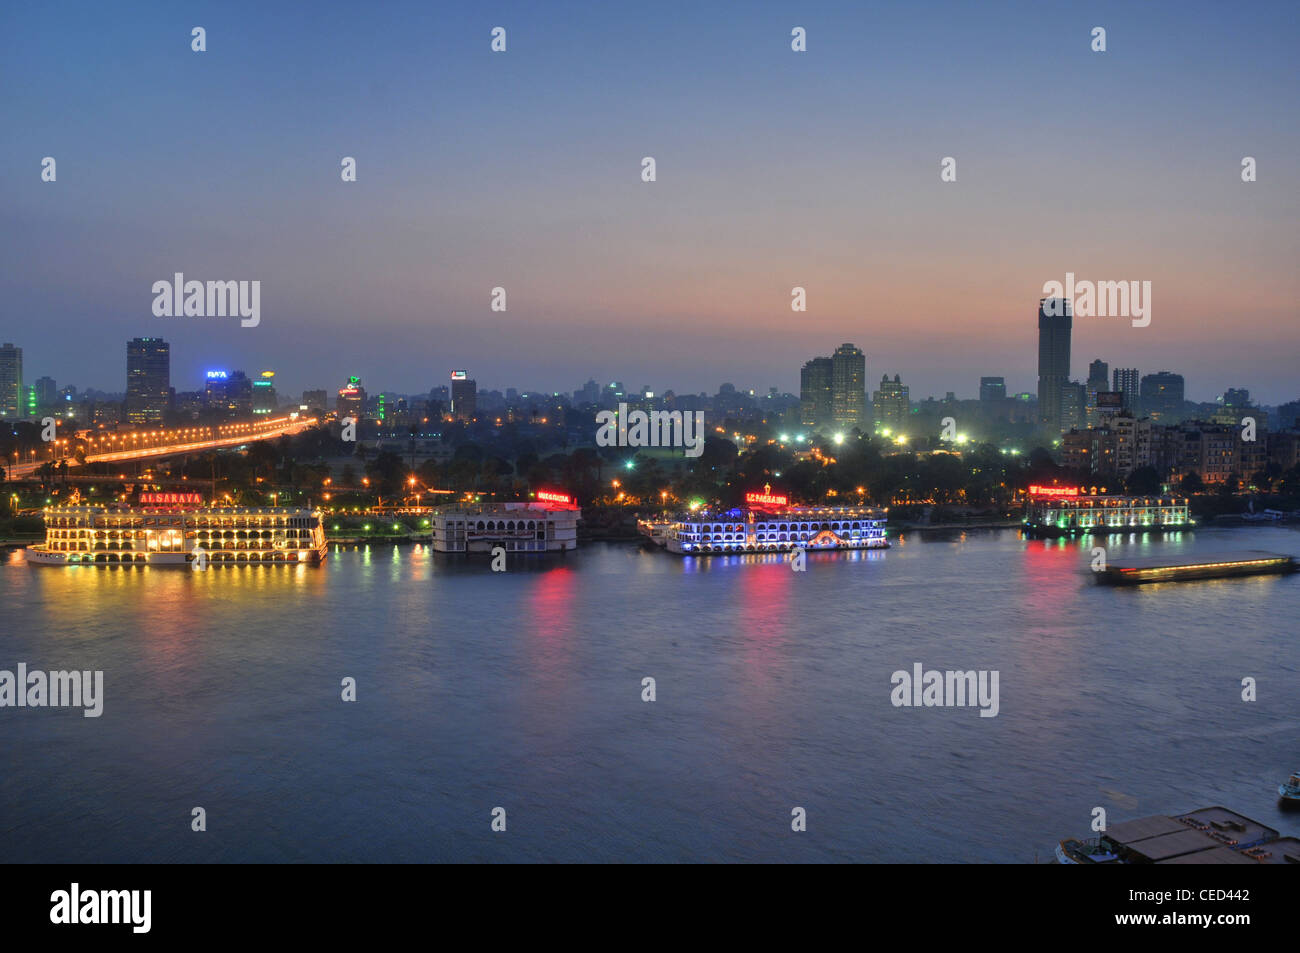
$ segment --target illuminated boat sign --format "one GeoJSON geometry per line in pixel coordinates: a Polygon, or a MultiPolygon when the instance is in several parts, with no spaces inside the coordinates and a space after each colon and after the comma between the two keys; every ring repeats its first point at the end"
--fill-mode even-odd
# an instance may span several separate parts
{"type": "Polygon", "coordinates": [[[769,492],[757,493],[759,492],[750,492],[745,495],[746,503],[752,505],[781,506],[786,506],[790,503],[788,496],[784,495],[772,494],[769,492]]]}
{"type": "Polygon", "coordinates": [[[1051,498],[1056,497],[1076,497],[1080,496],[1080,487],[1045,486],[1035,485],[1029,485],[1028,492],[1032,496],[1051,498]]]}
{"type": "Polygon", "coordinates": [[[541,502],[567,506],[575,505],[574,500],[571,496],[553,491],[544,491],[536,491],[536,499],[541,502]]]}
{"type": "Polygon", "coordinates": [[[202,505],[202,494],[191,492],[141,492],[139,496],[140,505],[156,506],[179,505],[202,505]]]}

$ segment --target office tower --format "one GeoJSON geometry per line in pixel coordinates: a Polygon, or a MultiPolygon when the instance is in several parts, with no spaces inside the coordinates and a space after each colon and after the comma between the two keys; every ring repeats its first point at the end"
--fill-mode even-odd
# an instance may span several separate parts
{"type": "Polygon", "coordinates": [[[1006,398],[1006,386],[1004,377],[980,377],[980,385],[979,398],[981,402],[999,401],[1006,398]]]}
{"type": "Polygon", "coordinates": [[[829,424],[832,418],[833,359],[826,357],[816,357],[804,364],[801,373],[801,421],[804,426],[815,427],[829,424]]]}
{"type": "Polygon", "coordinates": [[[302,394],[302,403],[310,410],[318,409],[324,411],[327,407],[328,396],[326,390],[305,390],[302,394]]]}
{"type": "Polygon", "coordinates": [[[349,417],[356,422],[360,422],[363,416],[367,398],[365,389],[361,386],[359,376],[352,375],[345,386],[339,389],[336,401],[336,412],[340,420],[349,417]]]}
{"type": "Polygon", "coordinates": [[[139,425],[156,425],[162,423],[170,398],[170,356],[168,343],[160,338],[142,337],[127,341],[127,375],[125,408],[127,423],[139,425]]]}
{"type": "Polygon", "coordinates": [[[901,384],[900,376],[896,374],[891,382],[887,375],[882,376],[880,389],[873,393],[873,406],[875,421],[878,429],[888,429],[896,432],[905,428],[910,417],[910,398],[908,386],[901,384]]]}
{"type": "Polygon", "coordinates": [[[249,418],[253,415],[254,395],[253,381],[241,370],[233,372],[230,376],[227,387],[227,395],[234,408],[235,415],[241,419],[249,418]]]}
{"type": "Polygon", "coordinates": [[[272,416],[279,405],[274,383],[275,371],[263,371],[258,379],[252,381],[252,413],[256,416],[272,416]]]}
{"type": "Polygon", "coordinates": [[[239,418],[248,418],[253,415],[254,391],[253,384],[243,371],[228,372],[223,370],[207,371],[205,400],[209,408],[216,410],[228,417],[239,418]]]}
{"type": "Polygon", "coordinates": [[[1252,407],[1249,390],[1244,388],[1229,388],[1223,396],[1223,403],[1225,407],[1237,409],[1247,409],[1252,407]]]}
{"type": "Polygon", "coordinates": [[[0,350],[0,417],[13,420],[23,415],[23,402],[22,349],[9,343],[4,343],[0,350]]]}
{"type": "Polygon", "coordinates": [[[1072,322],[1072,305],[1066,298],[1040,300],[1038,316],[1039,341],[1038,382],[1039,420],[1051,433],[1059,433],[1062,429],[1061,399],[1063,387],[1069,381],[1070,367],[1070,349],[1072,322]]]}
{"type": "Polygon", "coordinates": [[[1099,406],[1098,394],[1108,392],[1109,385],[1109,368],[1107,363],[1099,359],[1091,362],[1089,366],[1089,374],[1086,384],[1085,422],[1089,427],[1097,426],[1101,421],[1102,410],[1099,406]]]}
{"type": "MultiPolygon", "coordinates": [[[[468,378],[468,373],[464,370],[454,370],[451,375],[451,414],[460,420],[467,421],[472,420],[476,414],[477,392],[476,381],[468,378]]],[[[623,394],[623,389],[621,383],[615,382],[610,388],[616,387],[617,396],[621,398],[623,394]]]]}
{"type": "Polygon", "coordinates": [[[1167,422],[1181,413],[1184,400],[1184,381],[1183,376],[1166,371],[1141,377],[1139,392],[1142,410],[1154,420],[1167,422]]]}
{"type": "Polygon", "coordinates": [[[832,355],[832,421],[835,426],[846,430],[865,427],[866,419],[865,356],[863,351],[849,343],[843,343],[832,355]]]}
{"type": "Polygon", "coordinates": [[[1090,363],[1087,384],[1089,398],[1095,398],[1097,392],[1107,390],[1109,385],[1109,369],[1107,363],[1098,359],[1090,363]]]}
{"type": "Polygon", "coordinates": [[[1113,372],[1113,385],[1112,390],[1123,394],[1123,409],[1136,415],[1139,411],[1139,371],[1135,368],[1116,368],[1113,372]]]}
{"type": "Polygon", "coordinates": [[[41,408],[54,408],[58,403],[58,392],[55,380],[47,376],[43,376],[35,382],[34,388],[37,406],[41,408]]]}

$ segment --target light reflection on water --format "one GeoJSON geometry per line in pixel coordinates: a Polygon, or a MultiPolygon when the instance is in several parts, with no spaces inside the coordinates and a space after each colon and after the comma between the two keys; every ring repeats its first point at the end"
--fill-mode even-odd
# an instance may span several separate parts
{"type": "MultiPolygon", "coordinates": [[[[515,562],[505,574],[419,546],[366,545],[333,551],[325,567],[214,567],[210,572],[25,567],[10,557],[0,569],[0,668],[104,669],[106,698],[101,719],[61,710],[0,709],[0,859],[69,861],[412,860],[752,860],[1029,861],[1046,858],[1059,837],[1087,832],[1092,807],[1106,806],[1113,820],[1221,803],[1294,834],[1298,824],[1275,809],[1276,784],[1300,763],[1295,707],[1300,669],[1293,622],[1300,614],[1300,577],[1272,577],[1114,589],[1091,584],[1091,542],[1022,540],[1016,532],[906,532],[888,552],[812,553],[799,574],[778,556],[676,557],[630,545],[595,544],[569,555],[515,562]],[[1001,714],[982,720],[975,710],[893,708],[889,675],[918,661],[933,669],[998,669],[1001,714]],[[509,837],[490,834],[490,810],[508,808],[509,837]],[[209,833],[189,832],[192,806],[208,810],[209,833]],[[808,832],[790,833],[790,808],[808,808],[808,832]],[[1240,680],[1258,678],[1258,702],[1240,701],[1240,680]],[[358,702],[339,700],[344,676],[357,678],[358,702]],[[656,702],[640,700],[645,676],[656,679],[656,702]]],[[[1297,532],[1270,528],[1108,538],[1108,557],[1252,548],[1300,553],[1297,532]]]]}

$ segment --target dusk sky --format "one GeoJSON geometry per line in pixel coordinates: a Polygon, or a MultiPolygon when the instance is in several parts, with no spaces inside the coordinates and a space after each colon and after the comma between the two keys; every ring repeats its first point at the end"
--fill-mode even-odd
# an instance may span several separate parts
{"type": "Polygon", "coordinates": [[[1085,379],[1089,360],[1186,375],[1188,398],[1207,401],[1238,385],[1268,404],[1300,398],[1300,133],[1300,3],[1095,3],[1085,11],[1038,0],[1022,3],[479,4],[470,14],[433,3],[7,4],[0,16],[0,339],[23,347],[25,379],[124,390],[126,339],[151,334],[172,342],[172,386],[198,390],[206,368],[275,369],[281,393],[337,386],[354,373],[372,390],[423,393],[463,367],[484,387],[572,390],[590,377],[683,392],[715,391],[720,383],[797,392],[801,363],[849,341],[866,351],[868,389],[898,372],[914,396],[976,397],[980,375],[1005,375],[1010,391],[1036,390],[1036,305],[1047,280],[1150,280],[1152,324],[1136,329],[1127,318],[1075,318],[1072,375],[1085,379]],[[151,285],[180,271],[188,278],[261,280],[261,326],[241,329],[237,318],[153,316],[151,285]],[[808,313],[791,313],[793,286],[807,288],[808,313]],[[340,181],[342,157],[357,158],[358,182],[340,181]],[[507,288],[508,311],[488,309],[493,286],[507,288]],[[807,28],[807,53],[790,51],[792,27],[807,28]],[[1258,182],[1241,182],[1242,157],[1257,158],[1258,182]],[[942,157],[957,158],[957,181],[940,182],[942,157]],[[656,158],[657,182],[641,182],[641,157],[656,158]],[[42,157],[57,159],[57,182],[41,182],[42,157]],[[494,26],[507,29],[507,52],[489,50],[494,26]],[[206,28],[207,52],[190,51],[193,26],[206,28]],[[1107,52],[1090,50],[1092,27],[1106,28],[1107,52]]]}

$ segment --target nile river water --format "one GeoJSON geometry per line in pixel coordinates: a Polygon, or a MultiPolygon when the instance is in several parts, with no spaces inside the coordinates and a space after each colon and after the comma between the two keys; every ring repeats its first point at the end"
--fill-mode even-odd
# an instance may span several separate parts
{"type": "MultiPolygon", "coordinates": [[[[1276,785],[1300,765],[1300,575],[1112,589],[1092,584],[1087,544],[1023,540],[1015,530],[904,536],[887,553],[812,555],[803,574],[773,556],[686,560],[632,545],[598,544],[491,573],[487,560],[441,557],[418,545],[335,550],[324,566],[172,570],[27,567],[15,553],[0,568],[0,668],[103,670],[106,700],[99,719],[68,709],[0,708],[0,861],[781,861],[1046,862],[1060,837],[1087,834],[1094,806],[1115,820],[1222,804],[1294,835],[1300,820],[1277,810],[1276,785]],[[921,661],[926,668],[999,671],[999,715],[983,719],[976,708],[893,707],[890,675],[921,661]],[[806,809],[807,831],[791,831],[792,808],[806,809]],[[207,831],[191,831],[193,807],[206,809],[207,831]],[[356,678],[357,701],[341,700],[343,678],[356,678]],[[1244,677],[1257,679],[1257,701],[1242,701],[1244,677]],[[506,832],[491,831],[493,808],[505,808],[506,832]],[[642,701],[642,678],[655,678],[656,701],[642,701]]],[[[1111,556],[1252,548],[1300,554],[1300,532],[1273,526],[1111,540],[1111,556]]]]}

